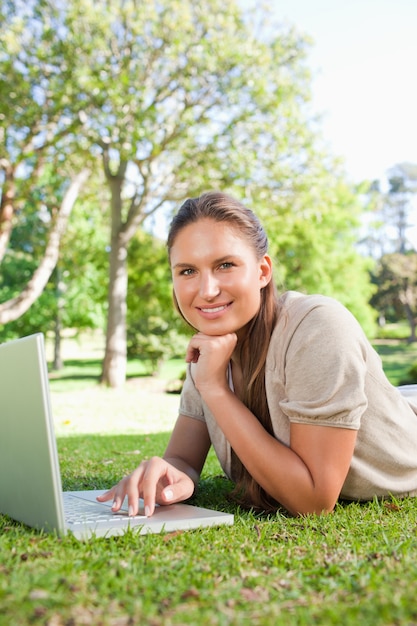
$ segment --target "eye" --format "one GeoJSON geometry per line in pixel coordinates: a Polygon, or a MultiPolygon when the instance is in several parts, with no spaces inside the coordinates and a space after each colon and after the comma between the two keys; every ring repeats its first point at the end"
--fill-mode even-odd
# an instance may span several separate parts
{"type": "Polygon", "coordinates": [[[191,268],[188,268],[181,270],[179,274],[181,275],[179,276],[191,276],[195,271],[195,270],[191,268]]]}
{"type": "Polygon", "coordinates": [[[219,267],[219,269],[229,269],[233,267],[234,267],[234,263],[230,262],[223,262],[219,267]]]}

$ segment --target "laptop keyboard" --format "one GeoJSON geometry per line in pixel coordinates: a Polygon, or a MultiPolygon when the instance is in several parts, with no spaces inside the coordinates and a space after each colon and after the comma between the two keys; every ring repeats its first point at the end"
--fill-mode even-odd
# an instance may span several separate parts
{"type": "Polygon", "coordinates": [[[139,519],[146,519],[146,516],[140,515],[128,517],[126,510],[114,513],[105,506],[91,502],[85,501],[79,498],[70,496],[64,496],[64,509],[66,522],[72,524],[80,524],[93,523],[97,524],[104,523],[114,523],[126,521],[126,519],[132,520],[139,519]]]}

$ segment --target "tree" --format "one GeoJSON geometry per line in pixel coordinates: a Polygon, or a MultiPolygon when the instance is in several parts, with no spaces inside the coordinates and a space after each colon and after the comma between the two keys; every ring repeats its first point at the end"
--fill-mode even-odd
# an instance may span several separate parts
{"type": "Polygon", "coordinates": [[[52,286],[55,297],[53,323],[55,346],[53,367],[60,370],[60,333],[63,328],[77,329],[77,332],[87,329],[103,329],[105,324],[105,306],[107,297],[108,233],[107,212],[103,207],[107,206],[107,196],[99,186],[90,185],[88,191],[74,209],[73,215],[63,239],[58,263],[53,277],[52,286]]]}
{"type": "MultiPolygon", "coordinates": [[[[304,281],[313,266],[312,259],[323,249],[308,234],[305,225],[314,222],[317,234],[321,223],[326,224],[325,234],[345,243],[333,246],[333,271],[337,271],[344,265],[349,219],[339,219],[340,232],[329,227],[339,210],[346,216],[345,194],[333,184],[323,203],[313,190],[322,193],[331,179],[332,164],[326,164],[325,173],[317,166],[325,159],[321,150],[316,148],[317,129],[309,120],[309,73],[306,68],[307,42],[292,29],[277,27],[264,11],[258,23],[242,12],[235,0],[223,1],[162,0],[158,2],[74,0],[70,3],[56,0],[30,0],[24,6],[21,2],[7,4],[7,66],[17,87],[30,84],[25,102],[32,117],[22,109],[8,140],[16,143],[15,154],[26,154],[21,138],[31,135],[30,152],[36,161],[28,163],[27,172],[35,173],[43,163],[38,154],[63,170],[100,157],[109,193],[111,223],[107,331],[102,380],[112,387],[125,381],[127,344],[126,329],[129,244],[140,226],[161,210],[170,211],[187,197],[212,187],[228,190],[278,218],[273,225],[287,233],[287,278],[301,275],[295,260],[304,250],[289,240],[296,234],[310,246],[311,255],[303,257],[304,281]],[[316,186],[315,175],[319,172],[323,180],[316,186]]],[[[321,271],[316,273],[325,280],[332,274],[321,271]]]]}
{"type": "Polygon", "coordinates": [[[386,254],[398,252],[404,254],[412,250],[413,246],[408,238],[408,229],[411,225],[410,216],[415,209],[413,205],[417,191],[417,164],[403,162],[393,166],[387,172],[386,190],[382,191],[383,181],[373,181],[368,191],[368,197],[373,207],[368,217],[366,228],[366,233],[360,244],[377,260],[386,254]]]}
{"type": "MultiPolygon", "coordinates": [[[[107,206],[106,188],[89,184],[89,194],[85,193],[75,206],[61,243],[58,262],[44,290],[27,312],[0,330],[0,341],[40,331],[53,335],[54,345],[53,369],[60,369],[62,365],[62,358],[60,350],[62,330],[70,328],[79,331],[87,329],[103,329],[105,324],[105,305],[107,297],[108,245],[108,233],[107,212],[102,208],[107,206]]],[[[37,209],[40,199],[36,196],[30,203],[33,207],[31,211],[27,208],[24,214],[13,229],[10,245],[2,264],[2,272],[0,276],[0,301],[11,300],[21,289],[20,285],[35,272],[38,257],[42,254],[49,225],[38,218],[37,209]]]]}
{"type": "Polygon", "coordinates": [[[408,237],[408,230],[413,209],[413,203],[417,189],[417,165],[403,162],[391,167],[387,173],[387,189],[383,193],[380,181],[373,181],[368,193],[374,208],[369,215],[366,234],[361,243],[377,263],[370,273],[376,290],[371,302],[384,318],[399,319],[407,318],[410,326],[410,340],[414,342],[415,332],[415,274],[413,246],[408,237]]]}
{"type": "Polygon", "coordinates": [[[169,0],[141,3],[139,12],[136,2],[113,3],[76,0],[62,9],[62,29],[72,41],[70,48],[76,48],[78,62],[83,69],[78,85],[77,100],[86,103],[82,116],[85,136],[101,152],[104,170],[111,194],[111,239],[107,335],[102,380],[113,387],[125,381],[126,345],[127,252],[129,243],[140,225],[162,207],[179,201],[208,187],[244,186],[257,172],[263,157],[262,148],[274,153],[279,161],[292,153],[295,164],[297,151],[308,151],[312,136],[305,131],[305,120],[299,112],[306,97],[308,75],[303,64],[306,44],[294,31],[272,31],[270,22],[263,42],[244,19],[235,1],[208,0],[203,2],[169,0]],[[273,129],[274,146],[266,146],[268,129],[273,129]],[[91,95],[103,96],[93,106],[91,95]]]}
{"type": "Polygon", "coordinates": [[[27,283],[16,296],[0,304],[0,323],[5,324],[16,319],[26,312],[42,293],[58,261],[60,243],[62,236],[65,231],[69,217],[80,188],[87,178],[89,173],[88,170],[84,170],[77,175],[71,183],[65,194],[61,204],[54,217],[53,222],[48,235],[48,240],[43,257],[33,274],[27,283]]]}
{"type": "Polygon", "coordinates": [[[129,288],[127,298],[127,330],[128,356],[150,362],[153,373],[157,371],[162,361],[171,358],[184,355],[190,332],[189,328],[175,311],[173,306],[171,273],[168,262],[166,247],[159,239],[143,231],[139,231],[133,238],[129,247],[129,261],[128,265],[129,281],[129,288]]]}
{"type": "Polygon", "coordinates": [[[417,340],[416,334],[417,318],[417,253],[411,252],[405,254],[399,253],[393,253],[382,256],[374,276],[375,281],[378,286],[378,290],[372,300],[372,304],[387,317],[391,311],[395,313],[401,319],[404,315],[408,321],[410,328],[409,343],[413,342],[417,340]]]}
{"type": "Polygon", "coordinates": [[[5,256],[14,226],[27,209],[27,198],[35,195],[37,190],[45,185],[45,172],[54,173],[56,184],[53,196],[39,198],[38,215],[42,221],[50,220],[49,234],[42,258],[29,281],[14,298],[0,305],[0,323],[5,324],[23,314],[41,294],[57,262],[60,241],[76,198],[88,177],[88,169],[85,165],[73,170],[74,133],[80,122],[77,116],[68,116],[66,104],[71,83],[72,54],[65,58],[59,50],[59,41],[54,36],[54,19],[58,15],[48,10],[47,22],[43,23],[43,9],[47,7],[47,2],[30,3],[2,1],[0,5],[0,95],[0,263],[5,256]]]}
{"type": "Polygon", "coordinates": [[[360,199],[361,189],[352,188],[346,181],[342,166],[333,158],[324,155],[320,158],[311,153],[304,156],[308,161],[301,173],[283,181],[272,158],[268,168],[272,175],[272,181],[268,189],[262,184],[247,186],[247,199],[261,216],[268,232],[271,252],[276,264],[276,279],[280,288],[312,293],[321,293],[338,299],[353,313],[369,336],[375,333],[375,313],[369,304],[374,288],[369,281],[369,272],[373,264],[359,253],[356,248],[362,210],[360,199]]]}
{"type": "Polygon", "coordinates": [[[401,163],[393,167],[388,173],[389,190],[386,196],[385,204],[383,213],[386,222],[392,225],[394,233],[394,251],[403,254],[410,250],[410,244],[407,239],[407,228],[410,226],[409,221],[409,215],[411,211],[411,199],[417,190],[417,166],[409,163],[401,163]]]}

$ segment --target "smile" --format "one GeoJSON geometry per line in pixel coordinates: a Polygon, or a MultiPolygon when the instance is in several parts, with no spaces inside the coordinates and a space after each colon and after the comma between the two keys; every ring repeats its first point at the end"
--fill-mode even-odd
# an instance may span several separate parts
{"type": "Polygon", "coordinates": [[[199,307],[202,312],[207,313],[216,313],[224,310],[229,306],[227,305],[223,305],[217,307],[207,308],[199,307]]]}

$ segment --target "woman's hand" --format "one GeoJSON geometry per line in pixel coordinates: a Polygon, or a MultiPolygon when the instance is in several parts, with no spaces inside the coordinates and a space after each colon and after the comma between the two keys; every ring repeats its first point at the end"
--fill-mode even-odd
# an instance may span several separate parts
{"type": "Polygon", "coordinates": [[[186,361],[195,364],[193,370],[193,378],[197,389],[203,395],[204,389],[216,386],[224,387],[228,386],[227,377],[227,369],[234,350],[237,343],[237,337],[235,333],[231,333],[220,336],[212,336],[198,333],[191,338],[186,353],[186,361]]]}
{"type": "Polygon", "coordinates": [[[102,503],[113,499],[112,511],[119,512],[126,495],[128,500],[128,516],[134,516],[138,514],[140,496],[144,499],[145,509],[145,515],[149,517],[154,513],[155,503],[163,505],[170,504],[188,499],[193,494],[195,487],[193,480],[188,475],[160,457],[154,457],[147,461],[143,461],[129,476],[127,476],[109,490],[96,499],[102,503]]]}

